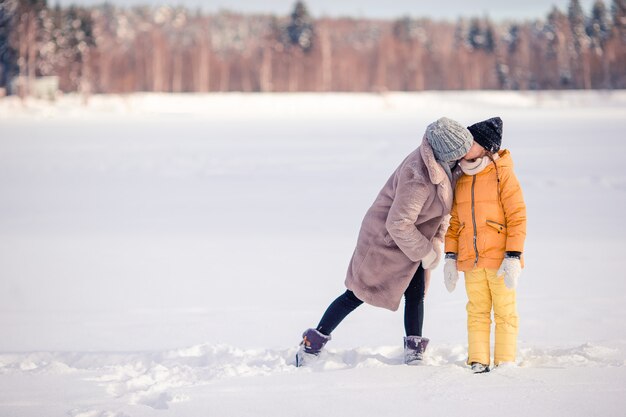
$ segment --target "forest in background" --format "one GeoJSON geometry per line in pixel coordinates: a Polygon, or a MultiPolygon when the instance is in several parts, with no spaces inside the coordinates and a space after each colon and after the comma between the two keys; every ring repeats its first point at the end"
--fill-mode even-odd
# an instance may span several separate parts
{"type": "Polygon", "coordinates": [[[329,91],[362,92],[454,90],[626,89],[626,0],[596,1],[588,12],[582,9],[579,0],[571,0],[565,12],[554,7],[543,19],[528,21],[493,21],[487,17],[470,17],[451,22],[406,16],[393,20],[384,19],[312,17],[304,2],[297,2],[284,16],[249,14],[226,11],[210,14],[181,7],[118,7],[108,4],[91,7],[49,5],[46,0],[0,0],[0,87],[7,91],[14,80],[33,80],[40,77],[57,76],[60,91],[86,93],[177,92],[325,92],[329,91]]]}

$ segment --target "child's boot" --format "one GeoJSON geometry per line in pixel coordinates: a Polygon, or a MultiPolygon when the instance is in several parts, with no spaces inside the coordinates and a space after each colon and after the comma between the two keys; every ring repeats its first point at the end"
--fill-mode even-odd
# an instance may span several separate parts
{"type": "Polygon", "coordinates": [[[430,339],[419,336],[405,336],[404,339],[404,358],[405,364],[409,365],[413,365],[418,363],[423,359],[423,355],[429,342],[430,339]]]}
{"type": "Polygon", "coordinates": [[[485,373],[490,371],[489,366],[478,362],[472,362],[471,364],[471,368],[472,372],[476,374],[479,373],[485,373]]]}
{"type": "Polygon", "coordinates": [[[302,335],[303,339],[300,345],[300,347],[296,355],[296,366],[299,367],[305,365],[306,361],[318,356],[325,345],[331,339],[331,335],[325,335],[313,328],[309,328],[302,335]]]}

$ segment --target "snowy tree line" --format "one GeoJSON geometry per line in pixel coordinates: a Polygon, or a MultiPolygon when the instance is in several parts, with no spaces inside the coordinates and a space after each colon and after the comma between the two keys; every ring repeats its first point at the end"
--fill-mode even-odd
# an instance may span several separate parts
{"type": "Polygon", "coordinates": [[[61,90],[100,93],[122,93],[138,91],[174,92],[242,91],[399,91],[463,89],[551,89],[626,88],[626,0],[613,0],[609,6],[598,0],[586,14],[578,0],[572,0],[566,12],[555,8],[542,20],[519,22],[494,22],[487,18],[461,19],[454,23],[407,17],[394,20],[335,18],[312,18],[303,2],[297,2],[289,16],[245,15],[226,11],[210,15],[180,7],[146,7],[120,8],[107,4],[95,7],[51,7],[46,0],[0,0],[0,88],[7,87],[14,77],[30,79],[50,75],[59,76],[61,90]]]}

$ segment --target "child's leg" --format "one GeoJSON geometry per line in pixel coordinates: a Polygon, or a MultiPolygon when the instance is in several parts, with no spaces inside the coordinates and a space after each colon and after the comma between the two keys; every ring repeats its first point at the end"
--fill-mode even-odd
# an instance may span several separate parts
{"type": "Polygon", "coordinates": [[[516,292],[505,287],[503,277],[497,277],[497,270],[487,270],[489,279],[489,284],[494,306],[495,334],[494,362],[496,366],[502,362],[514,362],[516,355],[518,327],[518,315],[516,307],[516,292]]]}
{"type": "Polygon", "coordinates": [[[486,365],[490,365],[490,340],[491,310],[492,304],[491,295],[485,268],[478,268],[465,273],[465,282],[468,299],[467,307],[468,347],[468,363],[477,362],[486,365]]]}
{"type": "Polygon", "coordinates": [[[332,302],[327,309],[316,329],[321,333],[325,335],[330,335],[343,319],[364,302],[358,299],[352,291],[348,290],[332,302]]]}

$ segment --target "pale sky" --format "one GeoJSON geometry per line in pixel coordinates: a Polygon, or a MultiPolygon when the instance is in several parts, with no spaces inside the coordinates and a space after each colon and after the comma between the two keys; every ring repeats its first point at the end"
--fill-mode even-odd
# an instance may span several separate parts
{"type": "MultiPolygon", "coordinates": [[[[465,0],[413,1],[403,0],[399,1],[381,0],[310,0],[305,2],[313,16],[342,16],[392,18],[407,15],[418,17],[445,18],[453,21],[458,17],[483,16],[487,15],[493,19],[514,19],[519,20],[545,17],[554,4],[566,12],[569,0],[465,0]]],[[[158,5],[162,4],[183,5],[193,9],[200,7],[204,10],[211,12],[223,9],[246,12],[267,12],[286,16],[292,9],[296,0],[265,0],[261,1],[245,0],[207,0],[107,0],[112,4],[126,6],[141,4],[158,5]]],[[[76,4],[85,5],[101,4],[105,0],[48,0],[49,5],[58,3],[62,5],[76,4]]],[[[586,14],[589,14],[593,0],[581,0],[581,4],[586,14]]],[[[605,0],[605,4],[610,8],[611,0],[605,0]]]]}

